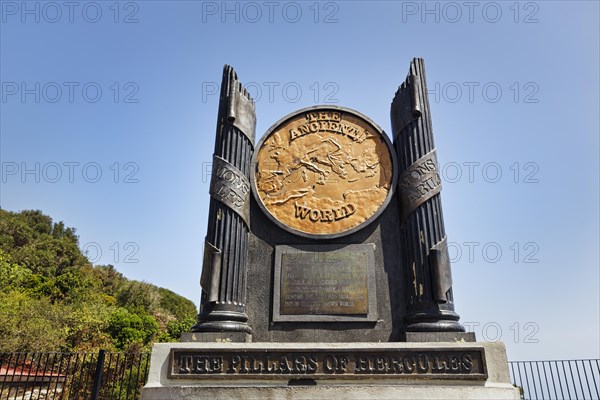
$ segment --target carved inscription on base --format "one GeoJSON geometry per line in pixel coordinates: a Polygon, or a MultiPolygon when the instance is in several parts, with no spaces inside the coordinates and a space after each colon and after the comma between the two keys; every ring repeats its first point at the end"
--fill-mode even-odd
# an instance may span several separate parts
{"type": "Polygon", "coordinates": [[[364,349],[346,350],[300,350],[296,349],[284,350],[256,349],[240,352],[228,349],[171,349],[168,378],[199,379],[286,379],[301,378],[324,379],[404,379],[455,379],[486,380],[487,373],[483,348],[462,348],[454,350],[409,348],[405,349],[364,349]]]}

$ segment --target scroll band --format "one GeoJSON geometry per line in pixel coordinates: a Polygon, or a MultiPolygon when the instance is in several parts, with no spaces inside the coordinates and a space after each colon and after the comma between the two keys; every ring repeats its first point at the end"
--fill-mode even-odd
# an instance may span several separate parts
{"type": "Polygon", "coordinates": [[[249,225],[249,207],[250,185],[248,178],[238,169],[233,165],[217,155],[213,156],[213,165],[210,189],[210,195],[215,199],[226,205],[240,216],[248,227],[249,225]]]}
{"type": "Polygon", "coordinates": [[[405,170],[401,175],[399,179],[399,192],[402,208],[402,219],[405,220],[419,206],[437,194],[441,191],[441,179],[438,170],[438,165],[435,150],[434,149],[419,159],[405,170]]]}

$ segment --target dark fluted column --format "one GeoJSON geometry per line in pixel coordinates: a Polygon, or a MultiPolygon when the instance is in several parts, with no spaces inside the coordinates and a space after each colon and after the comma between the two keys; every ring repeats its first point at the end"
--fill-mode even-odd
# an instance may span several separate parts
{"type": "Polygon", "coordinates": [[[254,103],[248,92],[239,81],[233,68],[226,65],[223,72],[210,189],[210,200],[208,224],[201,280],[202,293],[200,311],[192,332],[240,332],[251,333],[246,312],[246,269],[249,228],[250,165],[253,151],[256,120],[254,103]]]}
{"type": "Polygon", "coordinates": [[[464,332],[464,328],[458,323],[459,317],[454,310],[451,272],[444,227],[440,195],[441,184],[433,139],[431,119],[425,79],[424,63],[422,59],[414,59],[411,63],[409,74],[396,93],[391,106],[391,119],[394,142],[399,164],[398,192],[400,201],[401,217],[401,236],[404,267],[407,271],[406,290],[408,294],[407,311],[405,318],[405,327],[407,332],[464,332]]]}

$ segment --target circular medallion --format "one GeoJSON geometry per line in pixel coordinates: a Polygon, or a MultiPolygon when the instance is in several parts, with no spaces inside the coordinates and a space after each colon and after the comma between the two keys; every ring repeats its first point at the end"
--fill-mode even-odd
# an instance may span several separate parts
{"type": "Polygon", "coordinates": [[[397,176],[395,157],[390,141],[380,127],[367,117],[351,109],[332,106],[316,106],[299,110],[288,115],[273,125],[259,142],[253,158],[252,187],[256,200],[268,217],[285,230],[308,238],[332,238],[346,235],[361,229],[376,218],[390,201],[397,176]]]}

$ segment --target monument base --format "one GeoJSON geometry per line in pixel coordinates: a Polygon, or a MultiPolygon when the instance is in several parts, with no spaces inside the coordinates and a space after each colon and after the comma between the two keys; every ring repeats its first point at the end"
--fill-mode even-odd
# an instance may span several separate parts
{"type": "Polygon", "coordinates": [[[405,332],[405,341],[408,342],[476,342],[475,333],[473,332],[405,332]]]}
{"type": "Polygon", "coordinates": [[[251,334],[244,332],[186,332],[181,334],[180,342],[207,342],[226,343],[230,342],[239,343],[251,342],[252,336],[251,334]]]}
{"type": "Polygon", "coordinates": [[[142,390],[142,400],[251,399],[285,398],[294,399],[338,398],[387,399],[519,399],[519,391],[511,385],[504,343],[461,342],[453,343],[283,343],[189,343],[160,343],[154,345],[148,381],[142,390]]]}

